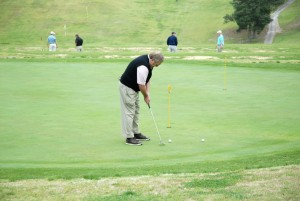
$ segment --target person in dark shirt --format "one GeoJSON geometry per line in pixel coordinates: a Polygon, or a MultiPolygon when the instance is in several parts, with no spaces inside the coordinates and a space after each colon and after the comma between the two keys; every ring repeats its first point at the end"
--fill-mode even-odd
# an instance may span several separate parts
{"type": "Polygon", "coordinates": [[[154,67],[158,67],[164,60],[164,57],[161,52],[151,52],[151,53],[144,55],[138,57],[131,61],[120,78],[119,88],[120,94],[121,109],[122,123],[122,135],[126,138],[125,143],[129,145],[141,145],[140,140],[148,141],[150,139],[141,133],[139,127],[139,92],[141,92],[144,98],[145,103],[148,104],[150,103],[150,81],[154,67]]]}
{"type": "Polygon", "coordinates": [[[75,42],[76,50],[80,52],[83,51],[83,40],[77,33],[75,36],[75,42]]]}
{"type": "Polygon", "coordinates": [[[167,42],[169,52],[176,52],[177,50],[178,41],[177,40],[176,33],[174,32],[172,32],[172,35],[168,37],[167,42]]]}

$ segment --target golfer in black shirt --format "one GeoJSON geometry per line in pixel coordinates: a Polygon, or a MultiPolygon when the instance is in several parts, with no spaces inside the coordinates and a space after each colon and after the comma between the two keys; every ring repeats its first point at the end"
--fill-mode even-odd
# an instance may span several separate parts
{"type": "Polygon", "coordinates": [[[139,92],[141,92],[144,98],[145,103],[148,104],[150,103],[150,81],[154,67],[158,67],[164,60],[164,56],[159,52],[152,52],[149,54],[140,56],[131,61],[125,70],[120,79],[120,83],[119,87],[120,93],[121,111],[122,117],[122,133],[125,139],[125,143],[129,145],[141,145],[140,140],[148,141],[150,139],[141,133],[139,127],[139,92]]]}

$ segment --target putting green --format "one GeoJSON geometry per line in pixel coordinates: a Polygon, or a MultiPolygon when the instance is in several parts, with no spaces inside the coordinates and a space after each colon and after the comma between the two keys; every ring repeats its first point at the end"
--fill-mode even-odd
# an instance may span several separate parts
{"type": "Polygon", "coordinates": [[[120,119],[118,85],[118,79],[128,63],[90,63],[86,64],[38,62],[0,62],[0,167],[116,167],[147,166],[163,164],[170,165],[186,162],[194,162],[224,160],[299,149],[300,115],[299,103],[300,99],[300,74],[296,71],[282,71],[261,69],[239,68],[228,66],[225,78],[223,66],[206,66],[194,64],[173,64],[165,63],[153,71],[151,93],[151,106],[161,135],[167,146],[159,146],[159,139],[149,110],[141,96],[141,131],[152,139],[140,147],[126,145],[120,133],[120,119]],[[170,115],[171,128],[167,128],[168,124],[168,84],[172,85],[170,115]],[[172,139],[172,143],[168,143],[168,139],[172,139]],[[201,142],[202,137],[206,142],[201,142]]]}

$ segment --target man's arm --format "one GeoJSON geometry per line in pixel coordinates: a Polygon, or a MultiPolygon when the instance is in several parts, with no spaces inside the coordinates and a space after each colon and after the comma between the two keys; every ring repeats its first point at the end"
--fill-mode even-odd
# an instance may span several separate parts
{"type": "Polygon", "coordinates": [[[143,85],[139,84],[139,88],[144,97],[144,102],[145,100],[146,104],[149,104],[150,102],[149,90],[148,85],[149,87],[149,82],[145,85],[143,85]]]}
{"type": "Polygon", "coordinates": [[[146,85],[147,91],[149,95],[150,93],[150,80],[146,85]]]}

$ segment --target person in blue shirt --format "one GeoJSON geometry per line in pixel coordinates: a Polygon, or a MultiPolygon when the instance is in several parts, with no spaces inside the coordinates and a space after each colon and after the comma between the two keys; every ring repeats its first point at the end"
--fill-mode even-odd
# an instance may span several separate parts
{"type": "Polygon", "coordinates": [[[222,35],[222,31],[220,30],[218,31],[217,32],[218,36],[217,41],[217,50],[218,52],[222,52],[222,51],[224,47],[224,36],[222,35]]]}
{"type": "Polygon", "coordinates": [[[56,51],[57,47],[58,47],[57,45],[56,36],[55,38],[55,33],[52,31],[51,31],[49,36],[48,39],[48,43],[49,51],[56,51]]]}
{"type": "Polygon", "coordinates": [[[172,32],[172,35],[168,37],[167,42],[168,48],[170,52],[176,52],[177,50],[178,41],[177,40],[176,33],[174,32],[172,32]]]}

